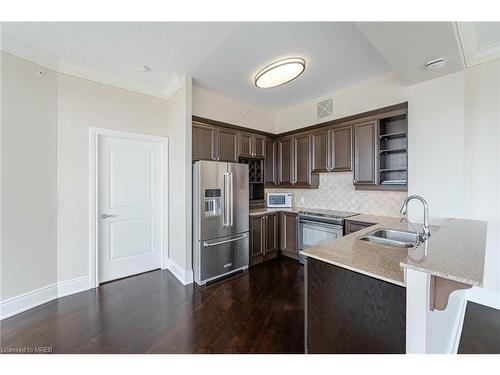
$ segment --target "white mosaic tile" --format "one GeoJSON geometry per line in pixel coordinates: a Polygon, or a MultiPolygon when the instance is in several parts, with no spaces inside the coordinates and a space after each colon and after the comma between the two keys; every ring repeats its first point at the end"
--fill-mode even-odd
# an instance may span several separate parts
{"type": "Polygon", "coordinates": [[[387,216],[399,216],[399,211],[403,202],[407,195],[407,192],[383,191],[377,191],[355,190],[353,183],[353,172],[336,172],[320,174],[320,182],[319,189],[266,189],[266,192],[292,192],[293,196],[293,205],[298,207],[311,208],[321,208],[335,210],[352,211],[367,214],[387,216]]]}

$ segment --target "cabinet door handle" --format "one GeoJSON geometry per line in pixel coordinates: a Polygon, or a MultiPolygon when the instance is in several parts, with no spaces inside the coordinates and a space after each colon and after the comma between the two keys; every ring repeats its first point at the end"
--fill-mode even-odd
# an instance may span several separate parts
{"type": "Polygon", "coordinates": [[[262,241],[263,239],[262,248],[262,252],[264,256],[266,253],[267,235],[267,216],[264,216],[263,219],[263,232],[262,241]]]}

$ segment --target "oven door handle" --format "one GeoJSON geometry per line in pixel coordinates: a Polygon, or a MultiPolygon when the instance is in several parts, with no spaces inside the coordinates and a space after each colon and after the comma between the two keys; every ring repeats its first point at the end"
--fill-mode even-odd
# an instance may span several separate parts
{"type": "Polygon", "coordinates": [[[306,224],[315,226],[319,226],[329,228],[340,229],[344,226],[337,224],[332,224],[316,221],[309,220],[303,219],[299,219],[299,224],[306,224]]]}

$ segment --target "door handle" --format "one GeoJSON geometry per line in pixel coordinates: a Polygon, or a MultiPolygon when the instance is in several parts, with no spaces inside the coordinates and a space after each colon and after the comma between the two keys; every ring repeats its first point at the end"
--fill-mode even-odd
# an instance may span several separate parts
{"type": "Polygon", "coordinates": [[[223,224],[226,228],[230,226],[229,217],[230,204],[229,197],[229,180],[228,182],[229,173],[225,173],[223,174],[224,182],[224,207],[223,220],[223,224]]]}
{"type": "Polygon", "coordinates": [[[115,215],[109,214],[102,214],[101,217],[103,219],[109,218],[111,217],[115,217],[115,215]]]}
{"type": "Polygon", "coordinates": [[[234,195],[233,178],[233,174],[231,173],[229,173],[230,191],[230,215],[229,226],[233,226],[234,212],[234,195]]]}
{"type": "Polygon", "coordinates": [[[246,234],[232,239],[231,239],[220,241],[213,243],[204,242],[203,245],[205,247],[209,247],[216,246],[227,243],[234,242],[247,238],[247,236],[246,234]]]}

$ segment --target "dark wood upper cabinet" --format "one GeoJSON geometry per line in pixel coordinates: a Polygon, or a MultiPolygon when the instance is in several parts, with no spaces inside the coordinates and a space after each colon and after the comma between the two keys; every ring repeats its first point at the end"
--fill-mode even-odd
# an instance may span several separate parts
{"type": "Polygon", "coordinates": [[[277,135],[193,116],[193,160],[216,160],[232,162],[238,162],[240,157],[246,158],[261,159],[264,173],[264,181],[267,187],[279,186],[289,188],[317,188],[319,184],[319,173],[350,171],[354,172],[354,185],[357,190],[407,190],[408,168],[407,146],[408,142],[407,103],[399,104],[288,132],[277,135]]]}
{"type": "Polygon", "coordinates": [[[299,185],[309,186],[311,182],[311,158],[310,141],[311,139],[309,133],[304,134],[300,135],[294,137],[294,160],[295,164],[294,169],[295,172],[293,181],[294,185],[301,186],[299,185]]]}
{"type": "Polygon", "coordinates": [[[331,164],[329,169],[332,171],[348,171],[352,170],[352,126],[347,126],[345,127],[334,128],[330,130],[331,138],[331,164]]]}
{"type": "Polygon", "coordinates": [[[311,171],[312,158],[311,147],[311,135],[308,133],[303,133],[295,136],[287,137],[278,139],[278,161],[277,165],[278,173],[278,185],[283,186],[299,188],[316,188],[319,184],[319,176],[311,171]]]}
{"type": "Polygon", "coordinates": [[[242,133],[240,132],[238,137],[239,139],[238,143],[239,145],[239,156],[246,157],[253,157],[252,150],[252,134],[248,133],[242,133]]]}
{"type": "Polygon", "coordinates": [[[281,212],[279,218],[279,247],[280,251],[283,255],[297,259],[299,258],[298,229],[298,216],[296,213],[288,212],[281,212]]]}
{"type": "Polygon", "coordinates": [[[221,128],[217,132],[218,155],[217,160],[231,162],[238,162],[238,153],[237,146],[238,148],[237,137],[237,132],[233,130],[221,128]]]}
{"type": "Polygon", "coordinates": [[[277,143],[274,139],[268,138],[265,141],[265,174],[264,172],[265,184],[268,186],[275,186],[277,183],[277,143]]]}
{"type": "Polygon", "coordinates": [[[354,143],[355,147],[354,154],[354,185],[376,185],[378,180],[378,171],[377,167],[378,159],[377,151],[378,153],[377,126],[377,120],[370,121],[356,124],[354,124],[354,143]]]}
{"type": "Polygon", "coordinates": [[[257,135],[253,135],[253,140],[252,144],[253,148],[252,152],[254,157],[260,157],[264,158],[265,157],[266,137],[257,135]]]}
{"type": "Polygon", "coordinates": [[[265,149],[266,137],[261,135],[239,132],[239,156],[246,157],[250,157],[265,158],[265,149]]]}
{"type": "Polygon", "coordinates": [[[320,129],[320,130],[312,132],[312,173],[328,172],[330,164],[330,141],[329,137],[330,131],[327,129],[320,129]]]}
{"type": "Polygon", "coordinates": [[[283,138],[278,140],[278,185],[292,186],[294,179],[293,163],[294,159],[294,142],[293,138],[283,138]]]}
{"type": "Polygon", "coordinates": [[[216,130],[214,127],[197,123],[193,123],[192,134],[192,158],[195,160],[216,160],[215,143],[216,134],[216,130]]]}

